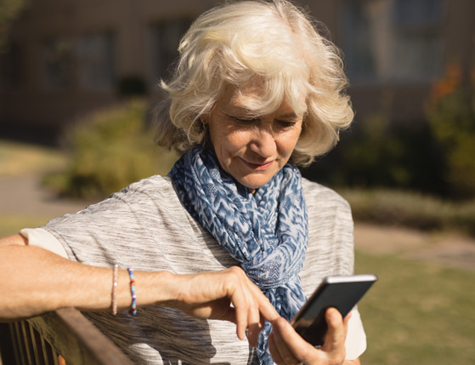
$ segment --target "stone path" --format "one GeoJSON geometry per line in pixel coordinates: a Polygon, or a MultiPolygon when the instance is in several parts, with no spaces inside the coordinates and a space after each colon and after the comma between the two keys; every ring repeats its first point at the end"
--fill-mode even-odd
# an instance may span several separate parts
{"type": "Polygon", "coordinates": [[[78,201],[65,199],[60,199],[47,190],[41,187],[41,176],[37,174],[27,174],[18,176],[6,177],[0,178],[0,214],[15,215],[37,216],[48,218],[52,218],[77,211],[85,207],[89,202],[78,201]]]}
{"type": "Polygon", "coordinates": [[[378,226],[361,223],[355,224],[355,246],[359,251],[375,254],[397,254],[403,257],[425,261],[436,262],[448,266],[463,269],[475,271],[475,239],[452,232],[436,233],[422,232],[410,229],[378,226]]]}

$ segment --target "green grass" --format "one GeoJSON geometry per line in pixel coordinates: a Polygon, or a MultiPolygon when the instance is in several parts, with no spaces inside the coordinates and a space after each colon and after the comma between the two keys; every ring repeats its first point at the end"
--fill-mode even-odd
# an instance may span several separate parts
{"type": "Polygon", "coordinates": [[[29,217],[10,215],[0,214],[0,238],[3,237],[18,233],[21,229],[26,228],[32,228],[44,225],[50,218],[44,217],[37,217],[33,216],[29,217]]]}
{"type": "Polygon", "coordinates": [[[475,292],[474,288],[475,272],[450,269],[437,265],[398,258],[394,256],[376,256],[356,253],[356,273],[376,273],[380,279],[361,302],[359,306],[368,338],[368,350],[361,358],[363,365],[405,365],[409,364],[426,365],[448,364],[469,365],[473,364],[475,359],[475,292]]]}
{"type": "Polygon", "coordinates": [[[53,171],[66,167],[66,158],[64,154],[60,153],[57,149],[10,141],[0,139],[0,177],[16,176],[26,173],[53,171]]]}

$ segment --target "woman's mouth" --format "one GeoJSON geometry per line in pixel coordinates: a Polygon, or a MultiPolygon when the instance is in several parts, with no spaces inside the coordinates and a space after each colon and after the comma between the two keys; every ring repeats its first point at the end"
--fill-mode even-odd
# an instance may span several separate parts
{"type": "Polygon", "coordinates": [[[271,167],[271,166],[274,161],[264,162],[266,163],[255,163],[249,162],[244,160],[245,164],[254,170],[265,170],[271,167]]]}

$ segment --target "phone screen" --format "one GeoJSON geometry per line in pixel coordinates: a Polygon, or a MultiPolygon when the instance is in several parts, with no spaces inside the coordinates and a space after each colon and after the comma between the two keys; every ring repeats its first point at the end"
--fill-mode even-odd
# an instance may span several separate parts
{"type": "Polygon", "coordinates": [[[308,342],[315,346],[321,346],[324,342],[324,338],[327,331],[327,326],[325,318],[325,313],[328,308],[333,307],[339,310],[343,318],[349,313],[377,279],[376,275],[370,274],[363,275],[341,276],[334,276],[326,277],[291,322],[297,333],[308,342]]]}

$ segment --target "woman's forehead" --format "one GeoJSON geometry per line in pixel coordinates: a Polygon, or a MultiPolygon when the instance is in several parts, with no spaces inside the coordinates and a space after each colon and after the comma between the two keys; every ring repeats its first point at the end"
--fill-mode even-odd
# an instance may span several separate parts
{"type": "MultiPolygon", "coordinates": [[[[228,110],[246,114],[247,115],[260,115],[275,112],[287,116],[299,116],[292,106],[284,97],[274,100],[274,103],[270,103],[267,99],[262,85],[251,84],[243,87],[239,87],[232,85],[227,85],[218,100],[219,106],[228,110]],[[269,104],[273,105],[273,107],[269,108],[269,104]]],[[[303,104],[305,104],[305,97],[301,98],[303,104]]],[[[301,105],[299,109],[303,109],[301,105]]]]}

